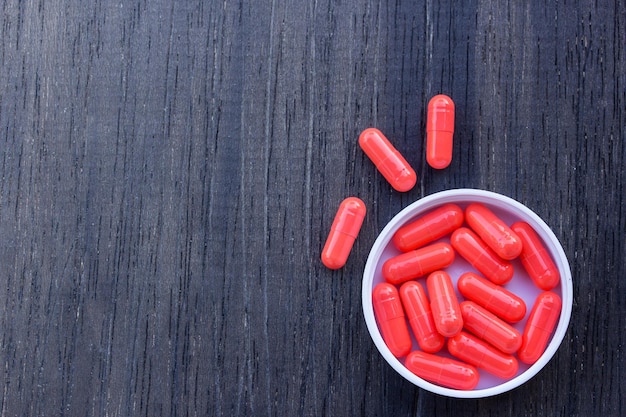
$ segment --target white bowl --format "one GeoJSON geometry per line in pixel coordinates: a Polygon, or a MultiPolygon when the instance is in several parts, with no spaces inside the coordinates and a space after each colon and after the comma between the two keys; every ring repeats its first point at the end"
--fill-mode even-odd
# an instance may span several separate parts
{"type": "MultiPolygon", "coordinates": [[[[571,273],[567,259],[562,247],[554,234],[542,219],[527,207],[508,197],[492,192],[473,189],[457,189],[444,191],[422,198],[404,209],[389,222],[377,238],[371,250],[365,267],[362,285],[362,299],[364,315],[369,332],[378,350],[392,367],[407,380],[424,389],[442,395],[459,398],[481,398],[504,393],[521,385],[537,374],[553,356],[564,338],[570,319],[573,300],[573,289],[571,273]],[[446,203],[455,203],[464,209],[471,202],[482,203],[509,225],[517,221],[525,221],[536,231],[560,272],[560,284],[552,290],[562,298],[562,310],[556,327],[546,349],[540,358],[533,365],[526,365],[520,361],[518,373],[511,379],[503,380],[479,369],[480,381],[475,389],[467,391],[447,388],[429,382],[412,373],[403,365],[402,358],[398,359],[390,351],[383,340],[374,315],[372,300],[372,290],[375,285],[384,281],[381,271],[383,263],[388,259],[401,253],[390,240],[401,226],[446,203]]],[[[527,313],[523,320],[513,325],[521,334],[535,299],[543,291],[535,286],[519,260],[512,260],[515,271],[514,277],[505,287],[523,299],[527,306],[527,313]]],[[[445,269],[450,275],[454,284],[459,300],[463,299],[456,288],[456,282],[462,273],[468,271],[478,272],[457,253],[454,263],[445,269]]],[[[450,357],[445,348],[437,354],[450,357]]],[[[420,349],[413,339],[413,350],[420,349]]],[[[449,242],[449,235],[439,240],[449,242]]],[[[425,284],[425,278],[418,278],[418,282],[425,284]]]]}

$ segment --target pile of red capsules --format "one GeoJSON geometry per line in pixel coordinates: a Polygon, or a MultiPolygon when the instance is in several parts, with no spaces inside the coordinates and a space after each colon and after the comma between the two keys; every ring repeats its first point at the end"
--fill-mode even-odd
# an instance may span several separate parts
{"type": "Polygon", "coordinates": [[[405,357],[404,364],[410,371],[424,379],[445,387],[466,390],[474,389],[480,380],[476,367],[504,380],[512,378],[518,373],[518,360],[528,364],[536,362],[544,352],[561,313],[561,298],[551,290],[560,283],[559,271],[537,234],[528,223],[520,221],[508,226],[487,207],[478,203],[470,203],[464,210],[454,204],[444,204],[397,230],[391,241],[402,253],[385,261],[382,267],[382,275],[385,281],[375,285],[372,294],[374,311],[383,339],[393,355],[399,358],[405,357]],[[510,261],[519,258],[532,282],[542,291],[536,299],[521,334],[512,324],[520,322],[526,315],[527,307],[523,299],[504,287],[513,277],[513,266],[510,261]],[[467,261],[480,274],[470,271],[461,274],[457,282],[458,291],[465,300],[458,300],[450,275],[444,270],[453,263],[457,254],[467,261]],[[412,351],[411,330],[421,350],[412,351]],[[434,355],[445,347],[452,357],[434,355]],[[426,291],[416,279],[426,276],[426,291]],[[443,242],[431,243],[449,235],[450,244],[443,242]]]}
{"type": "MultiPolygon", "coordinates": [[[[393,355],[404,360],[405,367],[421,378],[444,387],[465,390],[475,389],[479,380],[478,368],[505,380],[512,378],[518,373],[518,360],[529,365],[536,362],[545,350],[561,312],[561,298],[551,290],[561,282],[559,272],[536,232],[527,222],[517,222],[509,226],[487,207],[479,203],[472,203],[463,209],[455,204],[445,204],[401,227],[392,238],[393,245],[402,253],[387,260],[381,269],[384,281],[373,287],[372,300],[375,316],[384,341],[393,355]],[[504,287],[513,277],[513,266],[510,262],[518,257],[535,285],[543,291],[535,300],[522,334],[511,325],[526,317],[527,307],[524,300],[504,287]],[[457,287],[464,300],[458,300],[450,275],[444,270],[453,263],[457,254],[467,261],[478,273],[467,271],[458,278],[457,287]],[[411,331],[420,348],[412,351],[411,331]],[[426,276],[426,290],[416,279],[426,276]],[[449,355],[436,354],[446,346],[449,355]],[[449,244],[438,240],[449,236],[449,244]]],[[[328,268],[339,269],[345,264],[362,224],[366,211],[364,202],[355,197],[349,197],[341,203],[322,253],[322,261],[328,268]]],[[[385,178],[397,191],[408,191],[415,185],[416,175],[412,168],[378,129],[368,128],[360,135],[359,144],[385,178]]],[[[427,162],[435,169],[448,167],[452,156],[452,139],[454,128],[454,104],[448,96],[437,95],[429,103],[427,121],[427,162]]]]}

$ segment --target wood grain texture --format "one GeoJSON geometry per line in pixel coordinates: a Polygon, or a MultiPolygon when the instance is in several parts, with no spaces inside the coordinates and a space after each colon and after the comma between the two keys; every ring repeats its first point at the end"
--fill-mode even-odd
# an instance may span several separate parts
{"type": "Polygon", "coordinates": [[[0,416],[18,416],[393,415],[438,416],[620,416],[626,412],[624,387],[626,311],[625,254],[626,209],[626,5],[620,1],[573,2],[415,1],[153,1],[4,0],[0,4],[0,295],[0,416]],[[573,270],[575,300],[570,330],[555,357],[537,377],[510,393],[482,400],[453,400],[420,390],[397,375],[373,346],[362,315],[360,283],[365,261],[377,234],[398,211],[425,195],[459,186],[486,189],[518,199],[540,215],[560,238],[573,270]],[[352,194],[368,204],[367,218],[346,267],[336,272],[325,269],[318,258],[339,201],[352,194]],[[385,131],[418,172],[418,186],[404,195],[393,191],[356,144],[359,132],[370,125],[385,131]],[[424,163],[425,106],[430,96],[440,92],[452,95],[456,104],[455,156],[449,169],[435,172],[424,163]]]}

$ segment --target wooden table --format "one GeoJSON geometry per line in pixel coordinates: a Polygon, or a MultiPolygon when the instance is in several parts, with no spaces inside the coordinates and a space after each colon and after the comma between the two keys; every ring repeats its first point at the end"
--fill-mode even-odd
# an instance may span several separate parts
{"type": "Polygon", "coordinates": [[[534,2],[298,1],[2,1],[0,20],[0,274],[1,416],[235,416],[408,415],[431,416],[619,416],[625,414],[626,279],[624,233],[626,229],[626,5],[622,2],[534,2]],[[512,392],[482,400],[455,400],[425,392],[404,380],[381,358],[366,329],[361,306],[361,279],[368,252],[383,226],[404,207],[428,194],[459,187],[493,190],[521,201],[543,218],[562,243],[574,276],[574,307],[569,331],[553,360],[535,378],[512,392]],[[449,168],[436,172],[424,162],[425,103],[436,93],[448,93],[457,103],[454,160],[449,168]],[[360,131],[372,125],[387,133],[418,173],[418,185],[406,194],[393,191],[356,144],[360,131]],[[361,197],[369,211],[346,267],[333,273],[318,259],[339,202],[350,194],[361,197]]]}

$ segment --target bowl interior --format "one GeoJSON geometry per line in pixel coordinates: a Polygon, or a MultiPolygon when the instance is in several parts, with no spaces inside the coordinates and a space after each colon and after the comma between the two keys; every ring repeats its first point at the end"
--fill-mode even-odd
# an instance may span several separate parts
{"type": "MultiPolygon", "coordinates": [[[[415,202],[403,210],[391,220],[379,235],[372,248],[365,267],[362,290],[364,314],[369,331],[378,349],[390,365],[405,378],[416,385],[435,393],[460,398],[474,398],[490,396],[505,392],[522,384],[536,374],[552,357],[563,339],[570,319],[572,304],[572,280],[568,262],[560,243],[552,231],[539,216],[517,201],[496,193],[481,190],[467,189],[445,191],[428,196],[415,202]],[[563,306],[558,323],[546,350],[536,363],[529,365],[519,362],[519,370],[515,377],[509,380],[503,380],[479,369],[480,379],[478,386],[474,390],[466,391],[445,388],[428,382],[410,372],[402,363],[404,358],[397,359],[389,350],[383,340],[374,316],[371,296],[372,288],[377,284],[384,281],[381,271],[386,260],[401,253],[391,242],[394,233],[402,226],[420,217],[430,211],[446,203],[455,203],[463,209],[472,202],[482,203],[509,225],[517,221],[526,221],[538,234],[560,272],[561,277],[560,284],[552,290],[561,297],[563,306]]],[[[512,325],[521,333],[536,298],[542,291],[535,286],[519,260],[512,260],[515,272],[513,279],[503,286],[525,300],[527,312],[523,320],[512,325]]],[[[445,269],[451,277],[460,302],[464,299],[455,287],[461,274],[468,271],[478,272],[457,253],[454,263],[445,269]]],[[[438,355],[451,357],[445,348],[438,355]]],[[[417,342],[413,339],[413,350],[419,349],[417,342]]],[[[425,277],[416,280],[425,286],[425,277]]],[[[449,235],[438,241],[449,242],[449,235]]]]}

